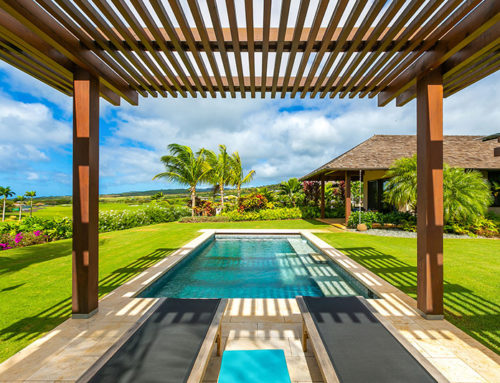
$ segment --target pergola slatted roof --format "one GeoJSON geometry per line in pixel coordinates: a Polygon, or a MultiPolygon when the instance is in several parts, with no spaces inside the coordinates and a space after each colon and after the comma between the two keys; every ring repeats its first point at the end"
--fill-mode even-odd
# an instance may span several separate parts
{"type": "Polygon", "coordinates": [[[67,95],[73,95],[73,70],[75,66],[86,69],[101,80],[101,96],[114,104],[119,104],[120,98],[137,105],[138,96],[187,97],[249,96],[294,97],[378,97],[381,107],[396,99],[397,105],[404,105],[416,96],[415,80],[422,73],[441,67],[445,98],[494,72],[500,68],[500,2],[495,0],[336,0],[302,0],[296,3],[289,0],[266,0],[258,4],[250,0],[238,2],[231,0],[126,0],[0,0],[0,58],[67,95]],[[275,13],[278,22],[272,20],[275,13]]]}

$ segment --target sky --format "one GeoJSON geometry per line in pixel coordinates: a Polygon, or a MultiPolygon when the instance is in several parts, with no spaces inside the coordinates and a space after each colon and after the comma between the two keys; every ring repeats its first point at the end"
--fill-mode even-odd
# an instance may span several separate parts
{"type": "MultiPolygon", "coordinates": [[[[154,175],[162,171],[160,156],[167,154],[167,145],[174,143],[189,145],[195,150],[202,147],[217,151],[218,144],[225,144],[230,152],[238,151],[246,171],[255,170],[257,174],[250,186],[255,186],[278,183],[291,177],[301,177],[375,134],[416,134],[416,105],[414,101],[400,108],[392,104],[383,108],[377,107],[377,99],[249,99],[205,99],[141,98],[137,107],[123,102],[121,107],[114,107],[101,98],[100,139],[100,194],[160,189],[179,188],[178,184],[152,179],[154,175]]],[[[72,127],[72,99],[0,61],[0,186],[10,186],[18,195],[33,189],[40,196],[71,195],[72,127]]],[[[444,100],[444,134],[486,135],[499,132],[500,113],[498,94],[500,87],[500,73],[497,73],[444,100]]]]}

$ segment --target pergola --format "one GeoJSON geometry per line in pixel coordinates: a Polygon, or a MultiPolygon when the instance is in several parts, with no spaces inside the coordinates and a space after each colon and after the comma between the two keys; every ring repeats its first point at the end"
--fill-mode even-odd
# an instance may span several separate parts
{"type": "Polygon", "coordinates": [[[500,1],[496,0],[299,0],[265,0],[261,2],[225,0],[0,0],[0,58],[54,88],[73,97],[73,313],[75,317],[88,317],[98,309],[98,255],[99,97],[115,105],[122,99],[136,106],[139,96],[186,97],[277,97],[378,97],[378,104],[383,107],[395,99],[398,106],[417,98],[418,174],[418,307],[426,317],[441,316],[443,312],[443,234],[442,179],[443,97],[449,96],[494,72],[500,68],[500,1]]]}

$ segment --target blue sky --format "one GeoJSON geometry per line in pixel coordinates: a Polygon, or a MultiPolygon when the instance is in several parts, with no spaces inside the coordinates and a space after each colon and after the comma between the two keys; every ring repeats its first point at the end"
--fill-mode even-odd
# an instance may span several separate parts
{"type": "MultiPolygon", "coordinates": [[[[180,187],[176,184],[152,180],[153,176],[162,170],[159,158],[166,153],[166,146],[173,142],[190,145],[195,149],[202,147],[216,149],[219,144],[226,144],[230,151],[239,151],[246,170],[253,169],[257,172],[252,185],[276,183],[291,177],[299,177],[312,170],[375,134],[415,134],[416,113],[414,101],[399,109],[393,105],[378,109],[375,99],[334,100],[286,99],[162,99],[144,98],[137,108],[123,103],[121,107],[114,107],[101,99],[100,142],[100,193],[110,193],[180,187]]],[[[71,167],[72,99],[56,91],[0,61],[0,186],[11,186],[16,193],[21,194],[28,190],[36,190],[39,195],[69,195],[71,191],[71,167]]],[[[445,100],[444,111],[444,134],[470,134],[485,135],[500,131],[500,113],[498,94],[500,86],[500,72],[445,100]]]]}

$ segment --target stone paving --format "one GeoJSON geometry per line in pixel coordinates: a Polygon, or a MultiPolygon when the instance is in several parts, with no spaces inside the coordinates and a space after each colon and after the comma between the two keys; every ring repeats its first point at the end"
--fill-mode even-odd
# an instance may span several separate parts
{"type": "MultiPolygon", "coordinates": [[[[178,262],[194,248],[210,237],[214,231],[205,231],[201,236],[115,290],[100,301],[99,312],[90,319],[69,319],[0,365],[0,383],[15,382],[74,382],[147,311],[156,300],[151,298],[134,298],[134,296],[178,262]]],[[[500,357],[496,354],[445,320],[426,321],[418,314],[414,300],[307,231],[300,232],[335,261],[341,265],[354,277],[376,292],[382,298],[369,300],[376,310],[381,314],[452,383],[500,382],[500,357]]],[[[300,343],[301,319],[298,307],[294,299],[231,299],[222,321],[223,349],[229,350],[244,349],[284,349],[290,375],[293,383],[323,382],[314,354],[310,351],[303,354],[300,343]]],[[[216,382],[220,365],[220,358],[213,354],[203,383],[216,382]]],[[[298,232],[281,230],[272,233],[287,233],[298,232]]],[[[257,233],[246,229],[245,233],[257,233]]],[[[226,230],[224,232],[243,232],[226,230]]]]}

